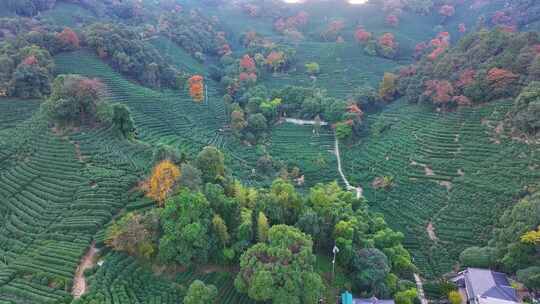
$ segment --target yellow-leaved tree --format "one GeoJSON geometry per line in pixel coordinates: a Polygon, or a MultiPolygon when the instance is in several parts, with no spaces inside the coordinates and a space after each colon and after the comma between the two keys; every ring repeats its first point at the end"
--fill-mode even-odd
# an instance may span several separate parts
{"type": "Polygon", "coordinates": [[[266,242],[268,238],[268,232],[270,228],[269,225],[268,220],[267,218],[263,212],[259,212],[259,213],[257,221],[257,240],[260,242],[266,242]]]}
{"type": "Polygon", "coordinates": [[[538,226],[538,230],[537,231],[535,230],[530,231],[522,235],[521,238],[520,237],[522,243],[534,245],[540,245],[540,226],[538,226]]]}
{"type": "Polygon", "coordinates": [[[169,193],[172,191],[176,183],[179,179],[181,175],[180,169],[170,160],[163,160],[156,165],[153,170],[148,182],[148,189],[147,196],[151,198],[156,201],[158,205],[162,206],[169,193]]]}

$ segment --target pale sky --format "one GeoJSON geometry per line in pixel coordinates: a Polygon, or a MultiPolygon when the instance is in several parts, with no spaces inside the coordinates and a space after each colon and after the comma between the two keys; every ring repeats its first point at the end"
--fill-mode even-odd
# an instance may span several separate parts
{"type": "MultiPolygon", "coordinates": [[[[368,0],[349,0],[347,1],[351,4],[363,4],[368,2],[368,0]]],[[[307,1],[305,0],[283,0],[284,2],[289,3],[301,3],[307,1]]]]}

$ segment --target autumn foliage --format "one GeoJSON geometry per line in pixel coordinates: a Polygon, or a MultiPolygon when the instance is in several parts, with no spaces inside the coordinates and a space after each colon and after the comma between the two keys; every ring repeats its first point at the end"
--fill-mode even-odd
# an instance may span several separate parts
{"type": "Polygon", "coordinates": [[[180,169],[173,163],[169,160],[163,160],[155,166],[149,179],[147,187],[147,196],[151,198],[156,201],[159,205],[163,205],[163,203],[167,197],[172,191],[181,174],[180,169]]]}
{"type": "Polygon", "coordinates": [[[487,80],[489,81],[490,85],[494,87],[495,88],[504,88],[511,84],[517,80],[519,76],[507,70],[500,68],[493,68],[488,71],[487,76],[487,80]]]}
{"type": "Polygon", "coordinates": [[[248,72],[252,72],[256,70],[256,68],[255,61],[251,58],[249,54],[247,54],[243,56],[243,57],[240,61],[240,66],[244,71],[248,72]]]}
{"type": "Polygon", "coordinates": [[[80,48],[80,41],[77,35],[71,28],[67,27],[61,32],[57,36],[63,43],[76,49],[80,48]]]}
{"type": "Polygon", "coordinates": [[[456,87],[461,88],[465,87],[472,84],[474,82],[476,73],[473,69],[467,69],[463,71],[462,71],[456,84],[456,87]]]}
{"type": "Polygon", "coordinates": [[[33,65],[38,64],[38,62],[37,58],[33,55],[26,57],[22,62],[23,64],[28,65],[33,65]]]}
{"type": "Polygon", "coordinates": [[[513,20],[512,19],[505,11],[496,11],[492,17],[492,23],[496,25],[509,24],[511,24],[513,20]]]}
{"type": "Polygon", "coordinates": [[[395,97],[396,91],[397,81],[397,77],[395,74],[391,73],[384,73],[383,79],[380,85],[379,90],[379,97],[386,101],[391,101],[395,97]]]}
{"type": "Polygon", "coordinates": [[[386,17],[386,23],[391,26],[396,27],[399,25],[399,19],[397,15],[391,14],[386,17]]]}
{"type": "Polygon", "coordinates": [[[450,82],[446,80],[429,80],[425,82],[426,90],[424,95],[431,96],[435,104],[445,105],[451,101],[454,93],[454,88],[450,82]]]}
{"type": "Polygon", "coordinates": [[[385,33],[385,34],[380,37],[379,37],[378,41],[380,46],[386,48],[395,49],[396,47],[395,38],[393,34],[391,33],[385,33]]]}
{"type": "Polygon", "coordinates": [[[439,13],[444,16],[446,17],[450,17],[454,15],[455,13],[455,8],[451,5],[444,5],[439,9],[439,13]]]}
{"type": "Polygon", "coordinates": [[[275,71],[277,71],[279,68],[284,62],[284,53],[279,51],[273,51],[268,54],[268,55],[265,61],[267,65],[275,71]]]}
{"type": "Polygon", "coordinates": [[[256,82],[257,80],[257,74],[252,72],[251,73],[245,72],[241,72],[239,75],[239,80],[242,82],[256,82]]]}
{"type": "Polygon", "coordinates": [[[334,20],[329,23],[327,27],[321,34],[322,38],[326,40],[330,40],[337,39],[337,36],[339,36],[339,33],[344,29],[345,25],[344,21],[342,20],[334,20]]]}
{"type": "Polygon", "coordinates": [[[190,96],[197,102],[202,102],[204,98],[204,78],[199,75],[195,75],[188,79],[190,96]]]}
{"type": "Polygon", "coordinates": [[[281,18],[277,19],[274,23],[274,29],[279,32],[283,33],[287,31],[298,31],[298,28],[303,26],[307,24],[309,18],[309,14],[303,11],[300,11],[299,13],[293,16],[286,18],[281,18]]]}
{"type": "Polygon", "coordinates": [[[428,56],[428,59],[433,61],[437,59],[442,53],[444,53],[449,46],[449,41],[450,37],[448,32],[442,32],[438,34],[436,38],[431,40],[430,45],[435,48],[428,56]]]}
{"type": "Polygon", "coordinates": [[[365,42],[370,40],[372,36],[372,34],[361,27],[360,27],[356,30],[355,35],[355,37],[358,42],[365,42]]]}

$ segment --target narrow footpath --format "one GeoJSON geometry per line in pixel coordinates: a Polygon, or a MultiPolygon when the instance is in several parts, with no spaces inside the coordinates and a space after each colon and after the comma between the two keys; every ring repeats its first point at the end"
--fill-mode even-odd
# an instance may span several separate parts
{"type": "Polygon", "coordinates": [[[416,282],[418,293],[418,297],[420,298],[421,304],[428,304],[428,302],[425,296],[423,285],[422,281],[419,275],[415,273],[414,276],[416,282]]]}
{"type": "Polygon", "coordinates": [[[359,199],[363,196],[363,189],[359,186],[355,188],[350,184],[342,170],[342,166],[341,161],[339,146],[339,141],[336,136],[335,139],[335,145],[334,152],[336,156],[337,161],[338,171],[348,191],[351,191],[356,193],[356,198],[359,199]]]}
{"type": "MultiPolygon", "coordinates": [[[[335,142],[334,151],[337,161],[337,168],[340,176],[348,191],[355,192],[358,199],[363,197],[363,190],[361,186],[355,188],[351,184],[347,179],[344,173],[343,173],[338,139],[334,133],[335,142]]],[[[418,293],[418,297],[420,298],[421,304],[428,304],[428,300],[426,299],[421,278],[416,272],[414,276],[416,282],[418,293]]],[[[305,120],[290,118],[286,118],[285,121],[291,123],[298,125],[313,125],[316,121],[309,120],[305,120]]],[[[322,122],[321,125],[327,125],[327,122],[322,122]]]]}

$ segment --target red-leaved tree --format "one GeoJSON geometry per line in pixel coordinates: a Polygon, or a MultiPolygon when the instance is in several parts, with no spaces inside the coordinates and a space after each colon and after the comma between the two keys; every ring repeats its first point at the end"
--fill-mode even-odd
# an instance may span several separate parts
{"type": "Polygon", "coordinates": [[[380,46],[389,48],[393,49],[396,47],[394,35],[391,33],[385,33],[385,34],[380,37],[379,37],[378,41],[380,46]]]}
{"type": "Polygon", "coordinates": [[[251,58],[249,54],[245,54],[240,61],[240,66],[243,70],[248,72],[252,72],[256,70],[256,66],[255,61],[251,58]]]}
{"type": "Polygon", "coordinates": [[[456,83],[456,87],[461,88],[465,87],[473,83],[475,79],[476,74],[475,70],[471,69],[467,69],[463,71],[462,71],[459,76],[459,80],[456,83]]]}
{"type": "Polygon", "coordinates": [[[370,40],[372,36],[372,34],[361,27],[360,27],[356,30],[355,35],[355,37],[358,42],[365,42],[370,40]]]}
{"type": "Polygon", "coordinates": [[[22,62],[23,64],[28,65],[33,65],[38,64],[38,62],[37,58],[33,55],[26,57],[22,62]]]}
{"type": "Polygon", "coordinates": [[[71,48],[78,49],[80,46],[80,41],[77,35],[71,28],[67,27],[62,31],[62,32],[57,35],[58,39],[63,43],[68,46],[73,47],[71,48]]]}
{"type": "Polygon", "coordinates": [[[444,5],[439,9],[439,13],[444,16],[446,17],[450,17],[454,15],[455,13],[455,8],[451,5],[444,5]]]}
{"type": "Polygon", "coordinates": [[[441,105],[445,108],[452,99],[452,95],[454,94],[454,89],[452,85],[449,81],[445,80],[429,80],[425,82],[426,90],[424,93],[426,96],[430,96],[435,104],[441,105]]]}
{"type": "Polygon", "coordinates": [[[391,26],[396,27],[399,25],[399,19],[397,15],[391,14],[386,17],[386,23],[391,26]]]}

